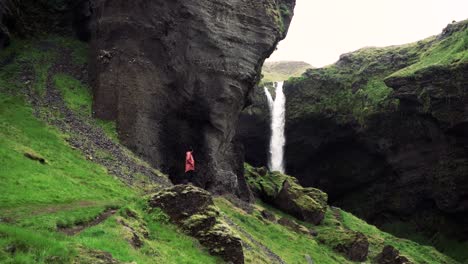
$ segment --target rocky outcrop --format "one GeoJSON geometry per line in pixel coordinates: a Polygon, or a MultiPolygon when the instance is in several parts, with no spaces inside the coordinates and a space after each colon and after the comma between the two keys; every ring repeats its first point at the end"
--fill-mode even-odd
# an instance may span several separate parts
{"type": "Polygon", "coordinates": [[[369,250],[369,243],[367,237],[362,234],[358,232],[354,232],[349,240],[344,243],[340,243],[336,245],[334,249],[339,252],[344,254],[349,260],[358,262],[362,262],[366,260],[369,250]]]}
{"type": "Polygon", "coordinates": [[[173,177],[173,181],[177,183],[183,174],[184,153],[190,145],[194,148],[197,165],[196,184],[214,192],[231,192],[245,198],[250,197],[243,176],[242,161],[242,150],[235,141],[234,137],[239,114],[246,104],[246,96],[258,80],[262,63],[274,50],[278,41],[284,37],[292,16],[295,0],[229,1],[222,0],[208,1],[152,1],[100,0],[96,2],[95,17],[96,24],[92,42],[93,52],[94,113],[97,118],[117,120],[120,139],[124,144],[159,168],[173,177]]]}
{"type": "Polygon", "coordinates": [[[292,215],[301,220],[315,224],[320,224],[324,217],[327,207],[327,194],[317,189],[311,188],[304,188],[298,184],[296,179],[290,176],[284,175],[278,172],[269,172],[264,168],[254,168],[246,164],[246,176],[248,184],[256,196],[264,201],[273,205],[279,209],[292,215]]]}
{"type": "Polygon", "coordinates": [[[171,188],[163,190],[153,195],[149,202],[150,208],[160,208],[169,216],[172,221],[184,230],[199,240],[201,244],[207,247],[211,254],[222,257],[226,262],[235,264],[244,263],[244,259],[242,243],[240,239],[223,221],[219,211],[215,206],[211,195],[205,190],[189,185],[177,185],[171,188]]]}
{"type": "Polygon", "coordinates": [[[388,245],[383,248],[383,249],[381,253],[376,257],[376,263],[381,264],[410,264],[413,262],[409,261],[406,257],[400,255],[399,251],[392,246],[388,245]]]}

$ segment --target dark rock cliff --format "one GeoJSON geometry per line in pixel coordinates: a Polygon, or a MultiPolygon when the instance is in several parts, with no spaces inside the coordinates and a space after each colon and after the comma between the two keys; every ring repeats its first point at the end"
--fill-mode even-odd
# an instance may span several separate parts
{"type": "Polygon", "coordinates": [[[90,26],[92,10],[92,0],[4,0],[0,0],[0,48],[8,45],[12,36],[23,37],[28,37],[40,35],[46,33],[63,33],[68,34],[73,33],[80,39],[85,41],[89,40],[91,30],[90,26]]]}
{"type": "Polygon", "coordinates": [[[468,206],[468,150],[466,129],[468,118],[468,62],[462,58],[467,51],[468,22],[450,25],[441,36],[410,45],[385,49],[368,49],[344,55],[336,65],[328,69],[309,71],[304,78],[288,84],[285,89],[288,100],[287,142],[286,155],[288,173],[297,176],[302,184],[321,188],[329,193],[331,202],[348,209],[378,225],[406,222],[431,235],[438,233],[466,239],[468,235],[467,222],[468,206]]]}
{"type": "Polygon", "coordinates": [[[204,188],[216,192],[231,192],[243,197],[250,197],[243,175],[242,150],[234,138],[239,114],[246,104],[247,95],[258,80],[259,72],[264,61],[274,50],[278,41],[285,36],[293,11],[295,0],[266,0],[258,1],[242,0],[230,1],[218,0],[190,1],[186,0],[166,1],[159,0],[153,1],[100,0],[95,3],[95,25],[92,41],[93,53],[94,107],[95,116],[99,118],[117,120],[119,135],[122,142],[157,167],[170,174],[176,183],[183,174],[184,154],[189,145],[194,148],[197,167],[197,183],[204,188]]]}
{"type": "MultiPolygon", "coordinates": [[[[308,70],[306,74],[285,84],[285,92],[287,100],[286,151],[287,174],[296,176],[302,185],[320,188],[328,193],[331,203],[342,207],[380,226],[392,226],[403,222],[428,235],[441,234],[464,240],[468,237],[467,221],[468,217],[468,107],[468,68],[467,53],[468,21],[451,24],[441,35],[412,44],[385,48],[368,48],[343,55],[337,63],[327,68],[308,70]]],[[[246,143],[258,153],[263,146],[246,143]]],[[[267,132],[257,130],[257,134],[263,134],[267,132]]]]}

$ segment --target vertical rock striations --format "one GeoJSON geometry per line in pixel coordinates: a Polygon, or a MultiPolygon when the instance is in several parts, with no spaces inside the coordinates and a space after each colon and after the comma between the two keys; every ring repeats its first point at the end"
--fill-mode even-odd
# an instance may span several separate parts
{"type": "Polygon", "coordinates": [[[94,111],[96,117],[117,121],[121,141],[153,164],[171,175],[176,182],[183,174],[184,151],[190,146],[194,147],[197,164],[197,180],[199,185],[214,192],[232,192],[244,197],[248,194],[243,174],[241,150],[233,140],[239,114],[246,104],[247,95],[258,80],[260,69],[264,61],[273,51],[278,43],[285,35],[293,13],[294,0],[263,0],[259,1],[243,0],[203,0],[199,1],[179,0],[168,1],[158,0],[151,1],[145,0],[130,1],[122,0],[97,0],[95,12],[95,28],[92,40],[93,51],[94,111]]]}

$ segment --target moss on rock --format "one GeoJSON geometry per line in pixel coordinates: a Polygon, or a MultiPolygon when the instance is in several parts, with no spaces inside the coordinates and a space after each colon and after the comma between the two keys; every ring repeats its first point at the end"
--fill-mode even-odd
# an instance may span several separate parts
{"type": "Polygon", "coordinates": [[[150,208],[156,209],[160,208],[168,215],[173,222],[181,227],[186,232],[200,241],[200,243],[208,248],[211,254],[221,257],[228,262],[235,263],[244,263],[243,247],[240,239],[224,222],[221,218],[219,210],[214,204],[212,197],[207,191],[191,185],[178,185],[163,190],[153,195],[149,202],[150,208]]]}
{"type": "Polygon", "coordinates": [[[291,214],[301,220],[316,224],[320,224],[323,218],[327,208],[327,201],[328,197],[326,193],[314,188],[305,188],[299,185],[296,178],[276,172],[269,172],[264,168],[255,168],[245,163],[245,174],[248,183],[253,192],[261,199],[266,202],[271,204],[284,211],[291,214]]]}

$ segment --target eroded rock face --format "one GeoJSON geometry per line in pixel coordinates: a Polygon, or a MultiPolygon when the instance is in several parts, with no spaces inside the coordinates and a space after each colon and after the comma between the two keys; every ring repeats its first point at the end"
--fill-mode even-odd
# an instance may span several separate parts
{"type": "Polygon", "coordinates": [[[259,1],[239,0],[190,1],[186,0],[164,1],[139,0],[130,2],[125,0],[97,0],[95,12],[95,31],[93,37],[94,109],[95,117],[117,120],[120,139],[127,146],[173,177],[176,183],[183,173],[184,153],[190,145],[194,148],[197,165],[197,184],[213,192],[231,192],[243,197],[249,197],[242,171],[242,151],[235,142],[234,137],[239,114],[246,104],[246,97],[257,81],[262,63],[274,50],[278,41],[285,36],[292,14],[295,0],[263,0],[259,1]]]}
{"type": "Polygon", "coordinates": [[[178,185],[161,191],[157,193],[148,201],[151,208],[160,208],[169,216],[172,221],[184,230],[199,240],[201,244],[207,247],[211,254],[222,257],[226,262],[236,264],[244,264],[244,257],[241,239],[231,231],[229,227],[223,221],[219,211],[215,206],[211,195],[207,191],[191,185],[178,185]]]}

